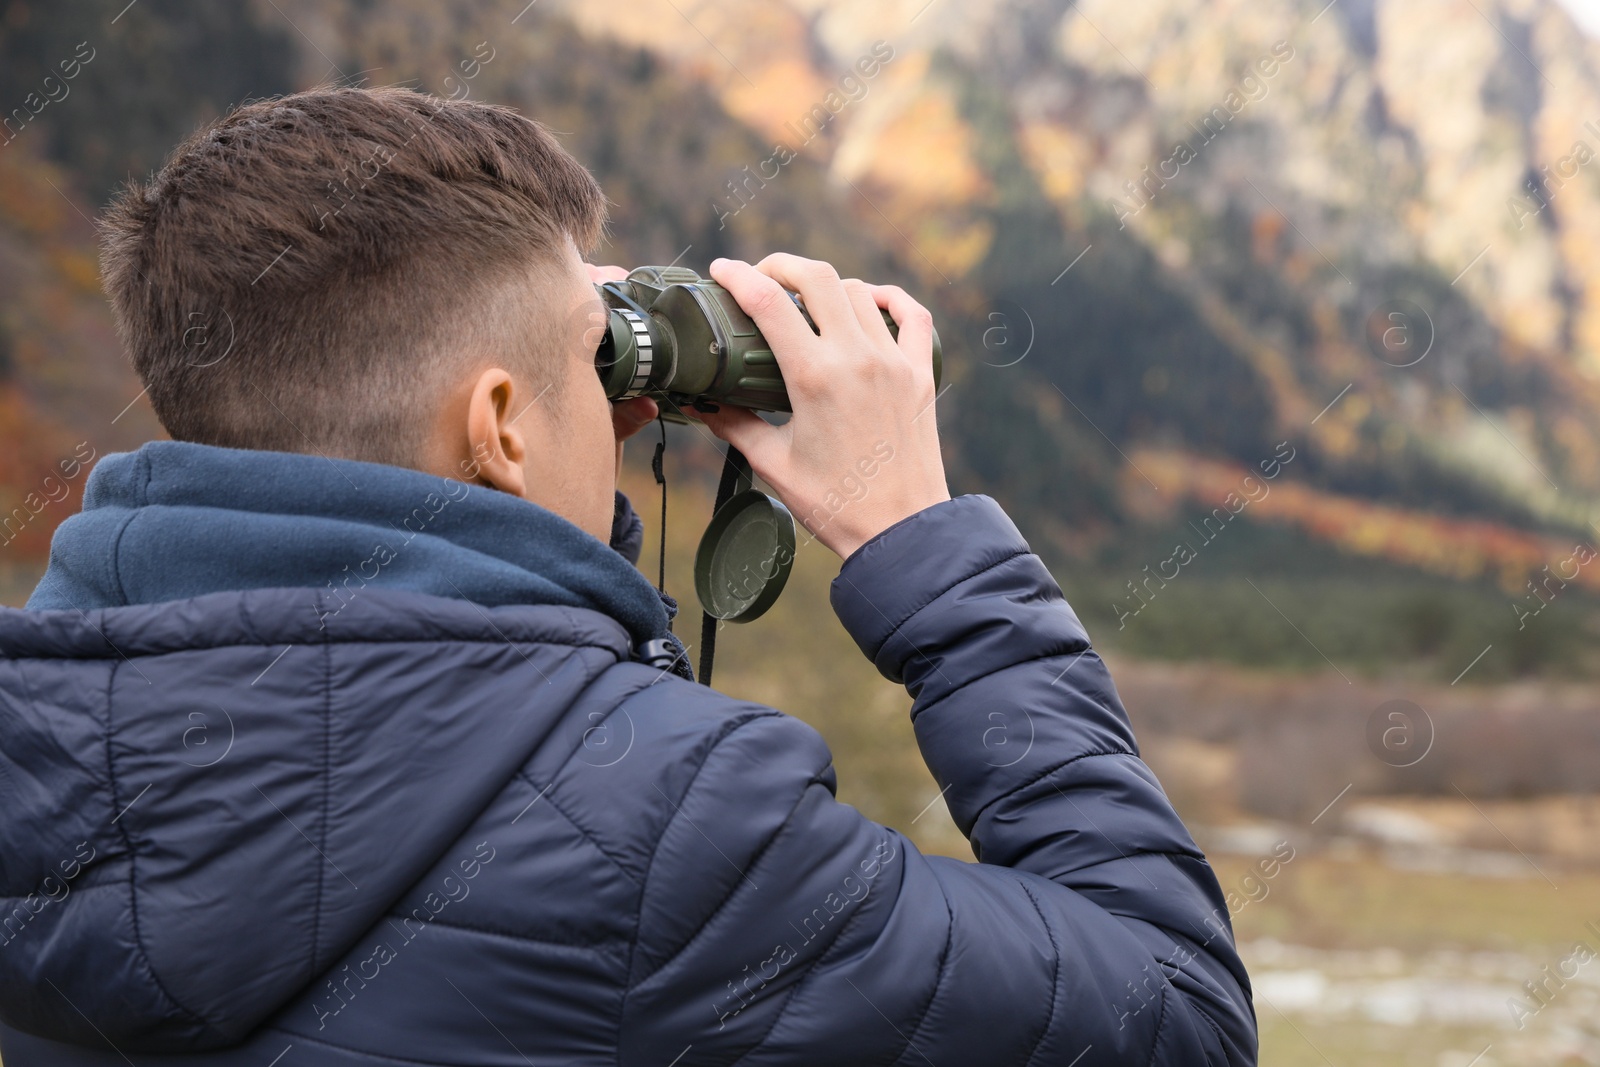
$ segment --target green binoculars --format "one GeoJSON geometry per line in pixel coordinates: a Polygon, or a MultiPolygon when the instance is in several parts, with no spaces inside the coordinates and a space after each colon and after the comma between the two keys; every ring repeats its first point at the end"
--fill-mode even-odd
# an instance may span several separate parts
{"type": "MultiPolygon", "coordinates": [[[[596,285],[608,313],[608,325],[596,348],[595,363],[607,396],[612,402],[647,395],[658,401],[662,420],[688,423],[681,410],[709,402],[768,412],[792,412],[777,358],[752,319],[722,286],[688,268],[647,266],[634,270],[626,279],[596,285]]],[[[702,630],[701,680],[709,683],[717,622],[752,622],[777,600],[792,569],[796,548],[795,521],[781,502],[756,489],[749,462],[730,445],[712,519],[700,543],[694,566],[696,593],[707,615],[702,630]]],[[[931,345],[935,388],[942,375],[942,349],[936,331],[931,345]]],[[[892,335],[898,336],[898,327],[886,310],[882,315],[892,335]]],[[[809,325],[817,329],[798,297],[790,293],[809,325]]]]}
{"type": "MultiPolygon", "coordinates": [[[[636,269],[625,279],[595,286],[609,310],[608,328],[596,351],[596,366],[609,399],[617,401],[647,394],[658,401],[665,419],[686,422],[678,409],[704,401],[730,404],[757,411],[787,412],[792,411],[777,359],[756,325],[725,288],[688,268],[647,266],[636,269]]],[[[942,347],[935,331],[933,342],[933,369],[937,386],[942,370],[942,347]]],[[[892,334],[898,335],[898,328],[886,310],[882,315],[892,334]]]]}

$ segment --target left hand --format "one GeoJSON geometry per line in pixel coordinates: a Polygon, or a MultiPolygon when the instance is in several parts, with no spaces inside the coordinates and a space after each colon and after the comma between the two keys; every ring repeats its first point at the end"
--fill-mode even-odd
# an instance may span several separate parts
{"type": "MultiPolygon", "coordinates": [[[[644,396],[612,403],[612,416],[616,442],[616,473],[620,479],[625,440],[637,433],[656,419],[659,413],[658,404],[652,399],[644,396]]],[[[608,281],[624,280],[629,273],[626,269],[616,266],[599,267],[589,264],[585,264],[592,283],[598,284],[608,281]]]]}

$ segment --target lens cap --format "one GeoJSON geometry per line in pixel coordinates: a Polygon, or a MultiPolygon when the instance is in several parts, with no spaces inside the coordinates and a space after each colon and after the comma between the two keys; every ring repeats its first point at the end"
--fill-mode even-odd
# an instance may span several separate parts
{"type": "Polygon", "coordinates": [[[793,566],[796,544],[795,522],[784,504],[753,487],[732,497],[716,512],[699,544],[695,562],[696,593],[706,613],[717,619],[738,623],[752,622],[766,612],[780,596],[793,566]]]}

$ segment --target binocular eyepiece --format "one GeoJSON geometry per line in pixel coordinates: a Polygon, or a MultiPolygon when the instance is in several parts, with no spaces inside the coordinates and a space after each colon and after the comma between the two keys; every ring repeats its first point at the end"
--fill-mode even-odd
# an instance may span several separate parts
{"type": "MultiPolygon", "coordinates": [[[[626,280],[603,283],[595,286],[607,306],[609,322],[594,359],[608,399],[620,400],[648,394],[659,401],[663,415],[668,421],[687,422],[678,409],[704,401],[731,404],[753,410],[787,412],[792,410],[777,360],[758,328],[725,288],[688,268],[646,266],[634,270],[626,280]]],[[[933,340],[933,365],[936,387],[942,371],[942,347],[936,331],[933,340]]],[[[892,335],[898,335],[898,327],[886,311],[882,313],[892,335]]]]}

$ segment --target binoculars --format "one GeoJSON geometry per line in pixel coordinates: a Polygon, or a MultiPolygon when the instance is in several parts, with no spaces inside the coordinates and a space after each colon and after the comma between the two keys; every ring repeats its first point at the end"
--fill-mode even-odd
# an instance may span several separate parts
{"type": "MultiPolygon", "coordinates": [[[[705,401],[730,404],[757,411],[790,412],[791,407],[777,360],[758,328],[725,288],[688,268],[647,266],[634,270],[626,280],[596,285],[610,318],[594,359],[608,399],[615,401],[647,394],[657,400],[667,421],[688,422],[678,409],[705,401]]],[[[933,340],[933,365],[936,387],[942,371],[942,348],[936,331],[933,340]]],[[[886,310],[882,315],[893,336],[898,328],[886,310]]],[[[802,305],[807,322],[817,329],[802,305]]]]}
{"type": "MultiPolygon", "coordinates": [[[[723,287],[687,268],[648,266],[635,269],[625,280],[596,284],[609,316],[605,332],[599,339],[594,361],[608,399],[615,401],[648,395],[658,402],[662,420],[689,423],[681,409],[706,403],[731,404],[755,411],[792,412],[777,358],[752,319],[723,287]]],[[[747,623],[762,615],[778,598],[792,568],[796,548],[795,521],[781,502],[756,489],[748,461],[730,445],[711,521],[694,559],[696,592],[707,616],[702,632],[701,680],[709,683],[716,621],[747,623]]],[[[942,348],[935,331],[932,355],[936,389],[942,374],[942,348]]],[[[898,336],[898,327],[886,310],[882,315],[892,335],[898,336]]],[[[790,294],[810,326],[818,329],[796,295],[790,294]]]]}

